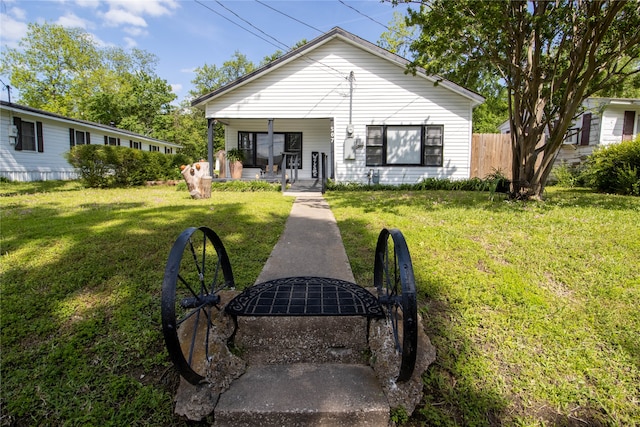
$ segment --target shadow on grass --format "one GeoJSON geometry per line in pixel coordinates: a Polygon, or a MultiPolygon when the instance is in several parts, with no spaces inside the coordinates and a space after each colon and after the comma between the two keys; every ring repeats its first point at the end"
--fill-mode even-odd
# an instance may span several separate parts
{"type": "MultiPolygon", "coordinates": [[[[416,265],[416,258],[424,261],[430,257],[414,257],[414,270],[420,296],[419,306],[425,321],[425,329],[437,351],[437,359],[424,376],[424,397],[421,405],[414,413],[408,425],[469,425],[488,426],[537,422],[560,426],[587,425],[615,425],[615,418],[608,413],[607,403],[576,397],[569,401],[572,407],[565,409],[544,400],[529,402],[509,390],[515,390],[508,381],[519,380],[517,367],[489,359],[494,352],[491,341],[482,338],[491,335],[491,330],[470,323],[469,319],[481,319],[482,311],[468,310],[472,307],[481,307],[492,299],[477,301],[464,299],[471,294],[472,282],[463,283],[462,289],[453,290],[464,281],[473,279],[473,275],[466,276],[467,271],[478,269],[471,254],[466,272],[462,266],[446,264],[462,261],[464,257],[432,257],[445,263],[438,268],[453,268],[460,276],[450,276],[456,284],[439,282],[442,273],[430,274],[436,266],[416,265]]],[[[483,231],[502,236],[500,228],[514,228],[514,242],[522,236],[529,238],[527,227],[567,227],[574,232],[565,235],[585,242],[583,250],[589,255],[589,233],[580,234],[583,224],[575,219],[586,213],[588,225],[598,225],[601,210],[619,211],[614,217],[633,221],[640,209],[640,198],[611,196],[579,191],[563,192],[554,189],[545,202],[518,202],[497,199],[488,200],[487,194],[443,191],[392,193],[377,192],[352,194],[342,197],[339,192],[327,196],[336,216],[357,283],[371,283],[373,276],[373,259],[376,239],[381,227],[398,227],[404,232],[412,255],[429,247],[429,233],[421,230],[438,231],[431,236],[440,243],[456,242],[445,248],[478,250],[478,261],[490,252],[475,240],[479,235],[462,230],[466,220],[472,219],[467,227],[492,221],[495,227],[480,227],[483,231]],[[412,242],[412,235],[419,241],[412,242]]],[[[619,329],[611,349],[623,349],[629,361],[638,361],[638,349],[635,334],[619,329]]],[[[528,266],[519,264],[510,264],[509,260],[519,260],[516,255],[509,259],[499,258],[494,268],[516,275],[527,273],[528,266]]],[[[508,316],[509,308],[517,309],[525,300],[519,289],[501,296],[508,303],[501,306],[508,316]]],[[[615,324],[599,318],[592,330],[598,335],[598,328],[615,324]]],[[[531,287],[542,297],[549,298],[547,291],[536,282],[531,287]]],[[[598,339],[605,345],[610,342],[612,335],[603,334],[598,339]]],[[[550,378],[541,380],[553,390],[554,380],[550,378]]],[[[558,244],[551,238],[541,240],[542,244],[558,244]]],[[[570,391],[577,394],[583,392],[577,387],[570,391]]],[[[489,286],[484,296],[490,295],[493,288],[489,286]]],[[[554,268],[552,259],[546,268],[554,268]]],[[[633,296],[631,288],[628,295],[633,296]]]]}
{"type": "Polygon", "coordinates": [[[81,188],[81,184],[77,181],[61,181],[58,180],[54,181],[17,182],[1,183],[0,193],[0,197],[8,197],[26,194],[44,193],[49,192],[73,191],[81,188]]]}
{"type": "Polygon", "coordinates": [[[60,424],[99,424],[108,420],[114,425],[181,425],[172,412],[172,399],[177,377],[170,366],[161,333],[160,312],[161,285],[168,253],[177,236],[187,227],[205,225],[215,230],[220,236],[229,254],[237,286],[252,284],[281,233],[288,215],[269,211],[259,220],[240,203],[195,202],[185,199],[174,204],[125,202],[106,203],[86,200],[79,209],[70,211],[50,206],[24,206],[19,203],[3,214],[1,329],[2,349],[2,425],[60,424]]]}
{"type": "MultiPolygon", "coordinates": [[[[410,425],[500,425],[507,405],[504,397],[499,392],[482,387],[482,378],[474,377],[471,381],[467,381],[469,371],[473,370],[471,358],[474,352],[474,343],[456,326],[461,315],[449,305],[442,284],[432,281],[427,283],[419,283],[419,309],[423,315],[424,322],[423,327],[436,348],[437,360],[423,376],[424,388],[423,400],[410,420],[410,425]]],[[[338,221],[340,228],[350,230],[347,236],[343,230],[342,235],[357,283],[362,284],[373,283],[374,256],[376,243],[380,230],[371,228],[370,224],[362,220],[348,219],[348,226],[338,221]],[[354,264],[354,260],[364,258],[371,263],[363,265],[354,264]],[[357,255],[349,252],[358,251],[357,255]]],[[[414,265],[414,270],[418,275],[419,266],[414,265]]],[[[411,251],[411,243],[407,242],[411,251]]],[[[387,226],[393,228],[393,223],[387,226]]]]}

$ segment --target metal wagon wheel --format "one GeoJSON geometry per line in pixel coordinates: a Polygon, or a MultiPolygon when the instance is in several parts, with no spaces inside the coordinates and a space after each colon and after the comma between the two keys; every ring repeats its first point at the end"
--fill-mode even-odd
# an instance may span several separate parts
{"type": "Polygon", "coordinates": [[[398,229],[383,229],[379,235],[376,248],[374,270],[374,283],[377,289],[380,303],[386,307],[387,317],[392,327],[396,350],[401,354],[401,364],[397,381],[400,382],[408,380],[411,376],[415,367],[417,348],[417,330],[418,326],[416,288],[412,264],[408,248],[403,235],[398,229]]]}
{"type": "Polygon", "coordinates": [[[210,359],[209,346],[209,334],[213,326],[213,308],[221,301],[218,292],[224,288],[234,288],[233,272],[225,248],[216,233],[207,227],[191,227],[182,232],[173,245],[166,265],[162,288],[162,327],[166,346],[171,359],[181,375],[192,384],[199,384],[206,376],[207,363],[210,359]]]}

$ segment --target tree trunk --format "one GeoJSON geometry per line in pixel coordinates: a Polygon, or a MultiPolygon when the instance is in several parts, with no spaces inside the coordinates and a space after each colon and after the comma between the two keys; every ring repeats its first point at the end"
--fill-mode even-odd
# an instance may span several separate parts
{"type": "Polygon", "coordinates": [[[189,192],[192,198],[196,199],[209,198],[211,197],[211,187],[212,177],[208,175],[209,167],[209,162],[197,162],[192,165],[188,165],[182,170],[182,174],[187,184],[189,192]]]}

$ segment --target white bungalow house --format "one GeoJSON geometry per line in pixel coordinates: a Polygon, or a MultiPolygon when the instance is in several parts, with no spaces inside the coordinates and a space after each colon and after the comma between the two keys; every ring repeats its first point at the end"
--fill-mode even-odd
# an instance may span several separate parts
{"type": "Polygon", "coordinates": [[[574,123],[558,155],[556,162],[563,161],[572,164],[580,163],[599,146],[605,146],[627,140],[632,140],[640,136],[640,99],[608,98],[597,98],[593,97],[585,100],[583,104],[584,110],[574,123]]]}
{"type": "Polygon", "coordinates": [[[414,76],[406,71],[408,61],[340,28],[336,28],[257,70],[221,88],[194,100],[191,105],[204,109],[210,125],[216,120],[225,126],[225,149],[239,148],[245,155],[243,177],[253,178],[259,170],[265,171],[269,165],[282,165],[283,153],[298,155],[299,179],[317,178],[317,161],[320,153],[324,153],[328,160],[328,175],[339,182],[367,182],[372,173],[384,184],[416,183],[427,177],[459,179],[469,178],[472,131],[472,109],[485,100],[482,96],[439,77],[427,75],[419,68],[414,76]]]}
{"type": "MultiPolygon", "coordinates": [[[[640,99],[620,98],[609,98],[589,97],[582,104],[582,112],[574,121],[560,150],[556,159],[556,164],[563,162],[571,164],[580,164],[597,147],[634,139],[640,136],[640,99]]],[[[501,133],[509,133],[509,122],[507,121],[500,126],[501,133]]]]}
{"type": "Polygon", "coordinates": [[[35,181],[76,179],[77,175],[74,169],[63,156],[75,145],[88,144],[99,144],[123,146],[142,150],[157,151],[169,154],[175,153],[179,145],[151,138],[114,127],[66,117],[41,110],[3,101],[0,101],[1,116],[0,125],[0,176],[15,181],[35,181]]]}

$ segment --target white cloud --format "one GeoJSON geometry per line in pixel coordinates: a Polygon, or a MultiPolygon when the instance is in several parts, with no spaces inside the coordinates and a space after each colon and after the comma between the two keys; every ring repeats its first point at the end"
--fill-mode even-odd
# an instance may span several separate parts
{"type": "Polygon", "coordinates": [[[22,21],[26,19],[26,11],[23,9],[16,7],[12,7],[9,11],[10,14],[18,20],[22,20],[22,21]]]}
{"type": "Polygon", "coordinates": [[[177,83],[174,84],[170,84],[172,92],[177,95],[178,94],[182,91],[184,85],[177,83]]]}
{"type": "Polygon", "coordinates": [[[123,31],[130,35],[134,37],[140,36],[144,36],[148,35],[148,31],[138,27],[127,27],[123,28],[123,31]]]}
{"type": "Polygon", "coordinates": [[[108,5],[109,4],[111,9],[116,9],[125,10],[135,15],[145,15],[156,16],[169,15],[180,6],[177,0],[144,0],[140,1],[122,0],[107,0],[108,5]]]}
{"type": "Polygon", "coordinates": [[[192,68],[186,68],[180,69],[180,72],[183,73],[187,73],[192,74],[190,73],[195,73],[195,69],[198,67],[194,67],[192,68]]]}
{"type": "Polygon", "coordinates": [[[99,46],[101,47],[114,46],[113,43],[110,43],[106,42],[101,39],[96,35],[92,33],[88,33],[90,38],[99,46]]]}
{"type": "Polygon", "coordinates": [[[85,8],[89,8],[96,9],[100,6],[100,2],[96,0],[75,0],[75,4],[78,6],[85,8]]]}
{"type": "Polygon", "coordinates": [[[114,27],[127,24],[142,27],[146,27],[147,25],[145,19],[141,17],[120,9],[111,9],[103,15],[105,21],[105,25],[114,27]]]}
{"type": "Polygon", "coordinates": [[[88,21],[84,19],[79,17],[73,13],[68,13],[65,15],[60,17],[55,23],[64,27],[69,28],[79,28],[86,29],[91,25],[88,21]]]}
{"type": "Polygon", "coordinates": [[[18,21],[8,14],[0,13],[0,24],[2,28],[0,39],[2,45],[10,48],[14,48],[18,47],[18,42],[27,35],[28,28],[26,23],[18,21]]]}
{"type": "Polygon", "coordinates": [[[129,49],[133,48],[137,46],[137,42],[133,39],[129,37],[124,37],[125,44],[125,48],[128,49],[129,49]]]}

